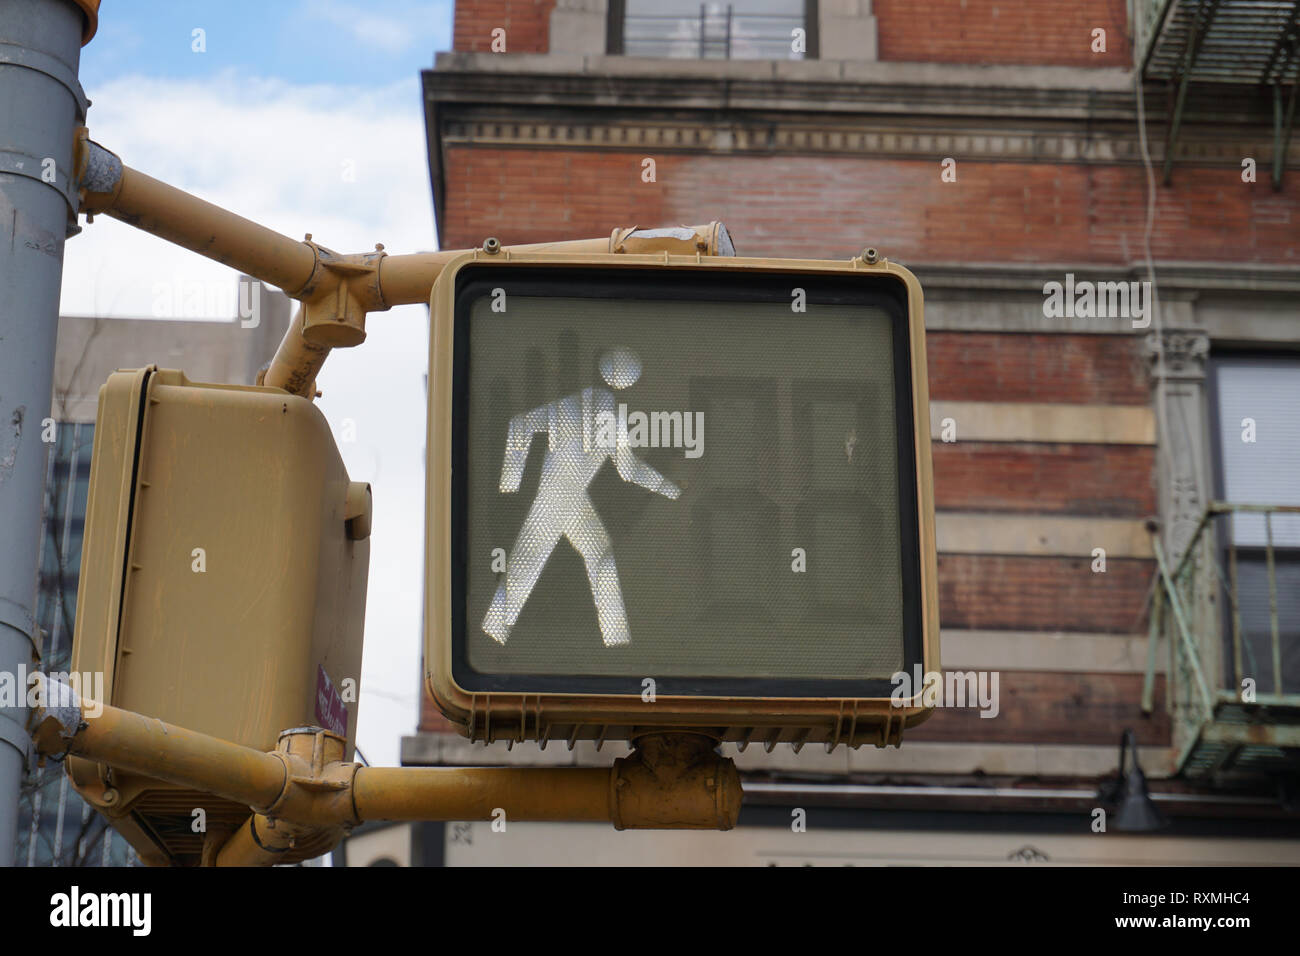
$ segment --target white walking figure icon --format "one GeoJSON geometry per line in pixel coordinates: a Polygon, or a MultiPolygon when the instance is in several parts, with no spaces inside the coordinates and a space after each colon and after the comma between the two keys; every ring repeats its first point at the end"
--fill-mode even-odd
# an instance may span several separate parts
{"type": "MultiPolygon", "coordinates": [[[[590,387],[517,416],[510,420],[499,491],[511,494],[519,489],[533,436],[545,431],[549,441],[537,493],[507,560],[504,581],[498,587],[483,622],[482,630],[504,645],[559,539],[565,537],[583,557],[605,646],[626,645],[631,639],[611,542],[586,490],[606,460],[612,458],[619,477],[674,500],[680,495],[680,488],[636,456],[628,442],[626,421],[618,421],[614,392],[598,387],[590,387]],[[598,421],[615,430],[613,442],[596,440],[598,421]]],[[[602,378],[614,389],[625,389],[640,379],[641,359],[631,349],[616,347],[604,352],[599,363],[602,378]]]]}

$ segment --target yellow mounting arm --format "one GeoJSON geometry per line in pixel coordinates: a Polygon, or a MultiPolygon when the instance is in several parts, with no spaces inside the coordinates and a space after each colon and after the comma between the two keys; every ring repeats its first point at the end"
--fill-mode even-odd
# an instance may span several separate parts
{"type": "Polygon", "coordinates": [[[343,761],[345,740],[321,728],[296,728],[282,732],[276,751],[265,753],[81,697],[68,685],[42,675],[42,703],[32,714],[33,739],[41,756],[78,755],[188,789],[203,791],[250,807],[250,818],[234,832],[213,833],[204,852],[205,863],[219,865],[272,865],[298,841],[329,849],[361,822],[372,820],[489,820],[504,812],[510,821],[609,821],[619,828],[732,829],[742,802],[741,780],[733,761],[715,752],[716,740],[694,733],[651,734],[637,740],[634,752],[608,768],[370,768],[343,761]]]}
{"type": "MultiPolygon", "coordinates": [[[[89,218],[104,213],[281,289],[302,303],[261,382],[311,399],[315,396],[315,378],[332,348],[356,346],[365,340],[366,314],[405,304],[428,303],[433,284],[444,265],[465,250],[388,255],[380,243],[370,252],[342,255],[314,242],[310,233],[299,242],[125,166],[117,156],[89,140],[82,129],[76,156],[82,210],[89,218]]],[[[730,239],[720,221],[700,226],[648,230],[616,228],[609,237],[514,246],[511,251],[574,253],[607,252],[734,255],[730,239]]],[[[488,255],[502,251],[499,243],[489,238],[482,247],[488,255]]]]}

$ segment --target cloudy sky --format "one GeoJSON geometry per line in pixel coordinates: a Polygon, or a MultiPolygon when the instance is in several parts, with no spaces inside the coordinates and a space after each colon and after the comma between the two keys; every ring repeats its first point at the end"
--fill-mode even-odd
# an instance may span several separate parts
{"type": "MultiPolygon", "coordinates": [[[[92,138],[120,155],[127,165],[298,239],[305,233],[338,252],[365,252],[381,241],[391,253],[436,249],[418,74],[450,45],[451,0],[175,0],[104,0],[98,34],[82,53],[81,80],[93,105],[87,118],[92,138]]],[[[417,722],[422,588],[424,403],[427,339],[425,308],[410,305],[370,316],[365,345],[333,353],[319,380],[322,410],[339,437],[344,418],[355,421],[356,441],[339,444],[353,479],[372,481],[375,502],[358,743],[373,764],[397,764],[400,736],[411,733],[417,722]]],[[[149,318],[157,283],[203,283],[214,307],[206,318],[230,321],[236,286],[236,272],[102,216],[67,244],[61,310],[66,314],[149,318]]]]}

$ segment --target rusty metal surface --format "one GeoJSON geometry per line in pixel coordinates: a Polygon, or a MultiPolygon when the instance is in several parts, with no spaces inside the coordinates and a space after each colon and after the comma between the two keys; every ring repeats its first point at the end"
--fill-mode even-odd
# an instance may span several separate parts
{"type": "Polygon", "coordinates": [[[658,734],[638,738],[633,754],[615,761],[611,814],[616,829],[673,828],[730,830],[736,825],[742,801],[741,781],[733,761],[722,757],[715,751],[716,741],[698,734],[658,734]]]}

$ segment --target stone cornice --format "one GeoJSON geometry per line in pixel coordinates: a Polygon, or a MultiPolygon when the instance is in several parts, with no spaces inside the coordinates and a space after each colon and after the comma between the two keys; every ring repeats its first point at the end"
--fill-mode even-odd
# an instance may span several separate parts
{"type": "MultiPolygon", "coordinates": [[[[922,64],[752,63],[720,61],[649,61],[615,57],[560,57],[454,54],[423,75],[427,129],[436,206],[442,212],[442,152],[449,146],[675,152],[745,155],[810,154],[932,161],[949,155],[967,161],[1138,165],[1141,157],[1130,75],[1121,71],[1031,68],[1022,71],[922,64]],[[591,59],[637,65],[640,72],[597,72],[584,66],[591,59]],[[863,76],[834,80],[818,77],[816,70],[859,67],[863,76]],[[697,71],[681,75],[647,68],[668,62],[697,71]],[[805,75],[783,75],[798,66],[805,75]],[[1076,85],[1091,78],[1094,87],[1076,85]]],[[[1214,116],[1189,108],[1179,141],[1178,162],[1238,169],[1244,156],[1254,157],[1262,170],[1272,161],[1272,132],[1267,118],[1242,102],[1212,101],[1214,116]]],[[[1148,138],[1153,163],[1162,163],[1164,138],[1160,110],[1150,107],[1148,138]]],[[[1292,150],[1288,166],[1300,169],[1300,150],[1292,150]]]]}
{"type": "Polygon", "coordinates": [[[661,76],[676,82],[693,78],[726,77],[737,79],[787,78],[801,80],[846,81],[877,79],[921,85],[1024,88],[1037,87],[1068,88],[1128,89],[1132,74],[1128,69],[1016,65],[982,65],[951,63],[829,59],[791,60],[660,58],[628,56],[560,54],[501,54],[446,51],[436,54],[434,70],[438,72],[488,72],[526,74],[555,74],[590,73],[605,76],[661,76]]]}
{"type": "MultiPolygon", "coordinates": [[[[1041,291],[1044,282],[1061,281],[1068,271],[1079,279],[1097,282],[1144,281],[1149,277],[1144,263],[1117,264],[1113,266],[1000,262],[996,263],[902,263],[917,275],[927,290],[955,289],[964,295],[975,289],[1015,291],[1041,291]]],[[[1300,292],[1300,270],[1293,266],[1223,262],[1157,262],[1154,269],[1161,297],[1166,303],[1193,299],[1202,294],[1220,292],[1283,293],[1294,295],[1300,292]]],[[[736,237],[739,251],[743,254],[743,235],[736,237]]],[[[879,250],[887,259],[888,248],[879,250]]]]}
{"type": "MultiPolygon", "coordinates": [[[[813,114],[796,117],[761,114],[693,119],[622,117],[595,120],[558,109],[509,110],[497,107],[467,110],[444,106],[441,134],[443,144],[499,147],[593,149],[754,154],[795,153],[934,160],[946,156],[978,161],[1104,164],[1135,164],[1141,162],[1137,136],[1124,128],[1065,129],[1021,122],[1004,124],[964,122],[948,119],[866,122],[813,114]]],[[[1239,166],[1242,155],[1264,156],[1261,136],[1244,141],[1221,135],[1192,142],[1198,165],[1239,166]]],[[[1160,161],[1158,148],[1152,161],[1160,161]]]]}
{"type": "Polygon", "coordinates": [[[766,110],[824,113],[918,115],[979,115],[1130,120],[1134,117],[1131,76],[1123,71],[1046,68],[986,68],[932,64],[772,61],[652,60],[626,57],[498,56],[490,54],[440,55],[437,69],[423,73],[426,94],[440,101],[628,108],[766,110]]]}
{"type": "MultiPolygon", "coordinates": [[[[584,107],[757,110],[906,116],[981,116],[1001,120],[1016,118],[1134,123],[1136,116],[1132,74],[1127,70],[1029,66],[979,66],[959,64],[849,61],[749,61],[653,59],[613,56],[439,53],[436,69],[423,72],[425,95],[442,103],[461,102],[584,107]]],[[[1271,101],[1252,90],[1217,90],[1214,97],[1192,96],[1188,101],[1184,123],[1203,121],[1224,125],[1271,123],[1271,101]]],[[[1148,122],[1156,126],[1162,121],[1165,87],[1150,87],[1148,95],[1148,122]]]]}
{"type": "MultiPolygon", "coordinates": [[[[444,151],[452,146],[740,155],[816,155],[933,161],[949,155],[966,161],[1133,166],[1141,163],[1132,74],[1124,70],[1051,67],[980,67],[964,65],[837,61],[720,61],[656,60],[627,57],[440,53],[436,69],[423,72],[430,168],[438,222],[442,222],[444,151]]],[[[1239,169],[1243,157],[1253,157],[1264,171],[1272,157],[1271,119],[1256,93],[1249,91],[1189,100],[1176,158],[1179,163],[1239,169]]],[[[1148,96],[1148,141],[1153,163],[1163,162],[1163,96],[1154,89],[1148,96]]],[[[1288,168],[1300,168],[1300,150],[1292,150],[1288,168]]]]}

